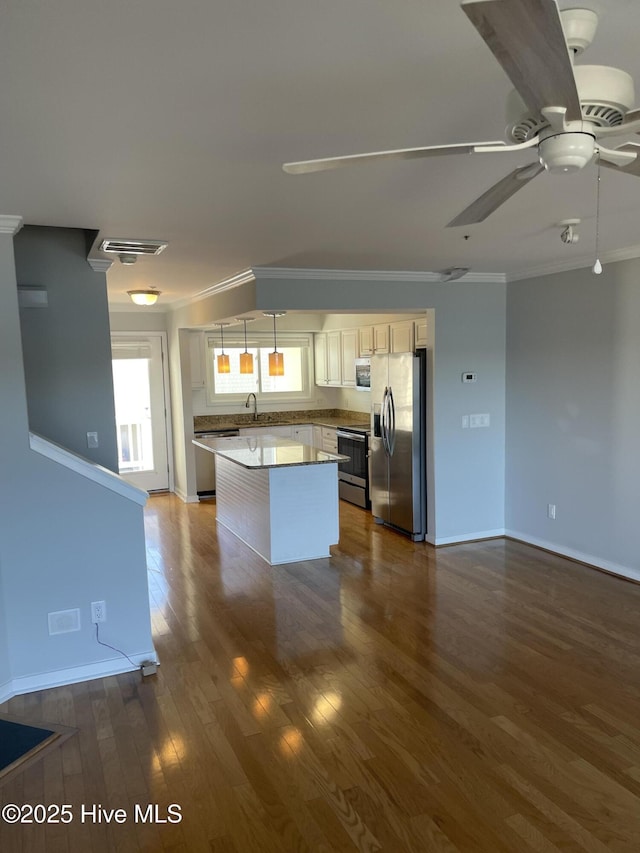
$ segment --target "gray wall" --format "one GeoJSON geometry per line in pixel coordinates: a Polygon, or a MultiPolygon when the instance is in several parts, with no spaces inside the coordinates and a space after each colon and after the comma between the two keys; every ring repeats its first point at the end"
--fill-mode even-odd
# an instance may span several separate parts
{"type": "Polygon", "coordinates": [[[109,327],[105,274],[93,272],[86,260],[85,234],[82,230],[26,226],[15,238],[16,275],[19,285],[45,286],[48,294],[48,308],[24,309],[20,311],[30,429],[66,448],[114,471],[118,470],[109,327]],[[99,433],[99,448],[88,449],[86,433],[90,431],[99,433]]]}
{"type": "Polygon", "coordinates": [[[638,424],[640,420],[640,383],[637,376],[640,363],[640,260],[608,264],[600,277],[586,269],[512,283],[508,286],[506,526],[514,535],[610,569],[640,577],[637,526],[637,513],[640,502],[640,454],[638,450],[638,424]],[[556,521],[547,518],[547,504],[556,504],[556,521]]]}
{"type": "Polygon", "coordinates": [[[506,284],[500,283],[394,281],[391,275],[389,280],[364,281],[273,279],[256,282],[256,309],[267,310],[277,304],[291,310],[412,312],[429,310],[428,332],[433,355],[430,388],[429,472],[429,539],[439,543],[502,533],[504,529],[505,441],[505,350],[506,284]],[[487,413],[492,417],[489,429],[461,429],[462,414],[487,413]],[[460,377],[465,370],[478,372],[478,383],[471,385],[463,384],[460,377]]]}
{"type": "MultiPolygon", "coordinates": [[[[90,676],[96,666],[123,671],[131,666],[116,653],[97,645],[90,619],[90,601],[106,600],[108,620],[104,626],[103,639],[132,655],[152,655],[142,507],[30,450],[27,409],[12,241],[10,235],[0,234],[0,436],[0,476],[3,487],[0,491],[0,686],[9,672],[19,691],[35,681],[41,686],[90,676]],[[56,636],[48,636],[48,612],[79,607],[81,612],[81,631],[56,636]]],[[[62,247],[68,247],[68,232],[62,232],[62,247]]]]}

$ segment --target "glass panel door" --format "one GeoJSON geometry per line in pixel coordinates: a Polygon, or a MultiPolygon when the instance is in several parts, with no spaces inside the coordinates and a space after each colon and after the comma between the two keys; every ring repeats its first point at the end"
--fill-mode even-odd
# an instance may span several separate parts
{"type": "Polygon", "coordinates": [[[131,483],[147,491],[168,489],[169,483],[161,336],[152,336],[136,339],[112,336],[113,373],[119,465],[119,473],[131,483]]]}

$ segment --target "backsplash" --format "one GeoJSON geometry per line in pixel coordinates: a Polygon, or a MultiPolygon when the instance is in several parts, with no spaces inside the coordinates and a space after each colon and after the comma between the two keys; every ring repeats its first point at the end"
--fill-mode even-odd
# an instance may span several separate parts
{"type": "Polygon", "coordinates": [[[198,415],[194,416],[194,430],[219,429],[231,426],[263,426],[281,424],[300,424],[330,420],[339,420],[343,422],[362,423],[367,421],[368,415],[360,412],[343,409],[317,409],[315,410],[300,410],[273,412],[260,412],[256,421],[251,413],[245,414],[198,415]]]}

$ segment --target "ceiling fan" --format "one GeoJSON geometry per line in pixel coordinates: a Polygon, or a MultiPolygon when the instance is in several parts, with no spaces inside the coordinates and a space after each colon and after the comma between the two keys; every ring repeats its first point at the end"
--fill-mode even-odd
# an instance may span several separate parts
{"type": "Polygon", "coordinates": [[[556,0],[465,0],[461,6],[516,88],[507,100],[508,125],[506,134],[510,141],[472,142],[375,152],[288,163],[283,164],[284,171],[293,174],[327,170],[350,165],[385,159],[411,159],[456,154],[475,154],[509,152],[537,148],[538,161],[516,169],[489,189],[446,226],[470,225],[482,221],[534,178],[543,172],[575,172],[598,158],[604,166],[611,166],[640,177],[640,144],[631,142],[612,148],[605,147],[600,140],[640,131],[640,109],[634,110],[634,80],[624,71],[609,66],[574,65],[572,59],[592,43],[599,20],[594,12],[586,9],[570,9],[560,12],[556,0]]]}

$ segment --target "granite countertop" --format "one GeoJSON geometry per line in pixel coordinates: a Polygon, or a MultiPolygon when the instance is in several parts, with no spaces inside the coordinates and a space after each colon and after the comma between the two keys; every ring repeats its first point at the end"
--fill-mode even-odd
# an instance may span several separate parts
{"type": "Polygon", "coordinates": [[[249,469],[256,469],[334,463],[349,460],[348,456],[330,453],[289,439],[266,436],[248,436],[244,437],[212,438],[193,439],[193,444],[249,469]]]}
{"type": "Polygon", "coordinates": [[[198,416],[194,416],[194,432],[206,430],[242,429],[252,427],[263,427],[297,425],[309,424],[334,428],[344,426],[361,425],[365,427],[369,427],[369,414],[360,412],[350,412],[346,410],[307,410],[305,411],[275,412],[263,412],[258,414],[258,419],[254,420],[252,414],[198,416]]]}

